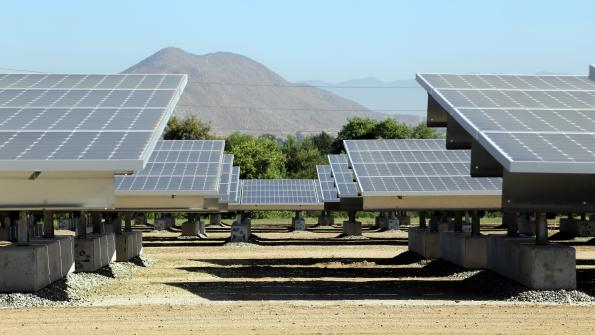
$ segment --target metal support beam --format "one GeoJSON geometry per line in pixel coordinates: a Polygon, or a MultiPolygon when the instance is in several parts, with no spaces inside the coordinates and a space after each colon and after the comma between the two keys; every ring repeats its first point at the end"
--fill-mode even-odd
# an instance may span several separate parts
{"type": "Polygon", "coordinates": [[[536,213],[535,228],[536,244],[547,244],[548,236],[548,232],[547,221],[545,213],[541,212],[537,212],[539,213],[536,213]]]}
{"type": "Polygon", "coordinates": [[[422,211],[423,212],[419,212],[419,225],[420,229],[425,229],[427,228],[426,219],[426,213],[422,211]]]}
{"type": "Polygon", "coordinates": [[[53,238],[55,235],[54,228],[54,224],[53,213],[50,211],[45,210],[44,212],[43,210],[43,224],[44,232],[43,236],[46,238],[53,238]]]}
{"type": "Polygon", "coordinates": [[[114,233],[119,234],[121,235],[123,230],[122,227],[123,213],[117,213],[117,214],[114,219],[114,228],[113,226],[114,233]]]}
{"type": "Polygon", "coordinates": [[[471,235],[476,236],[480,235],[480,217],[478,211],[473,211],[471,214],[471,235]]]}
{"type": "Polygon", "coordinates": [[[87,236],[87,213],[83,212],[74,212],[73,214],[73,218],[75,222],[76,230],[76,237],[79,238],[86,238],[87,236]]]}
{"type": "Polygon", "coordinates": [[[348,221],[353,222],[357,221],[356,220],[356,211],[349,211],[348,214],[348,221]]]}
{"type": "Polygon", "coordinates": [[[29,226],[30,216],[27,211],[19,211],[19,217],[17,229],[17,244],[25,246],[29,245],[30,237],[29,226]]]}
{"type": "Polygon", "coordinates": [[[502,223],[507,229],[507,236],[513,237],[518,236],[518,217],[516,212],[508,211],[504,211],[502,214],[502,223]]]}
{"type": "Polygon", "coordinates": [[[434,212],[429,222],[429,227],[431,232],[438,232],[439,222],[441,220],[441,216],[438,213],[434,212]]]}
{"type": "Polygon", "coordinates": [[[454,231],[457,232],[463,232],[463,213],[459,211],[456,211],[454,214],[454,231]]]}
{"type": "Polygon", "coordinates": [[[128,232],[132,231],[132,217],[131,213],[126,212],[124,215],[124,231],[127,232],[128,232]]]}

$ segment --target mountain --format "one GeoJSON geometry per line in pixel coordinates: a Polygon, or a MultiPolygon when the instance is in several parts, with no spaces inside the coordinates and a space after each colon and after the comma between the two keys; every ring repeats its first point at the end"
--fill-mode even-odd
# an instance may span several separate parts
{"type": "Polygon", "coordinates": [[[427,104],[427,94],[414,79],[406,80],[385,81],[372,77],[356,79],[333,83],[316,80],[312,80],[304,81],[303,83],[322,88],[342,97],[356,102],[371,110],[383,111],[396,117],[402,121],[409,123],[419,123],[425,116],[427,104]]]}
{"type": "Polygon", "coordinates": [[[372,112],[361,105],[332,93],[309,85],[290,83],[263,65],[245,56],[227,52],[219,52],[202,55],[196,55],[177,48],[165,48],[127,69],[122,73],[188,73],[188,83],[176,109],[176,115],[182,116],[193,115],[204,121],[210,122],[216,134],[225,135],[235,131],[257,134],[268,133],[276,135],[308,133],[325,131],[334,133],[338,131],[348,118],[358,116],[382,119],[390,116],[385,114],[372,112]]]}

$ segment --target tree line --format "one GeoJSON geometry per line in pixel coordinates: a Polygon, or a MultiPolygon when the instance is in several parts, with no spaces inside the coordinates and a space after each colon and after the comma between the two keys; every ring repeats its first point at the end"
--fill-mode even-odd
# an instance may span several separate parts
{"type": "Polygon", "coordinates": [[[422,122],[415,126],[411,126],[393,119],[378,120],[357,117],[349,119],[336,136],[323,132],[313,135],[301,137],[289,135],[283,139],[270,134],[256,136],[239,132],[235,132],[226,137],[218,137],[213,134],[211,125],[192,116],[185,118],[178,118],[174,116],[169,121],[164,133],[164,140],[199,140],[222,139],[226,141],[225,152],[234,155],[234,165],[241,166],[241,179],[262,179],[305,178],[312,179],[317,178],[316,171],[316,164],[328,164],[327,155],[340,153],[344,151],[342,141],[350,139],[429,139],[442,136],[422,122]]]}

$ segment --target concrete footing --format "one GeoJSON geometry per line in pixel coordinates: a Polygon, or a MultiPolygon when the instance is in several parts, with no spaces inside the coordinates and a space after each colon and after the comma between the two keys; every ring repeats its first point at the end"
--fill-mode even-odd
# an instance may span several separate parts
{"type": "Polygon", "coordinates": [[[410,227],[408,231],[408,249],[427,259],[434,259],[440,257],[440,234],[437,232],[432,232],[427,229],[423,229],[418,227],[410,227]]]}
{"type": "Polygon", "coordinates": [[[75,272],[93,272],[103,267],[116,260],[116,249],[115,234],[108,234],[100,236],[93,236],[82,238],[74,238],[75,252],[75,272]]]}
{"type": "Polygon", "coordinates": [[[377,225],[379,230],[387,231],[388,230],[398,230],[400,226],[400,223],[398,218],[394,216],[390,216],[386,217],[382,216],[381,217],[377,217],[377,225]]]}
{"type": "Polygon", "coordinates": [[[487,266],[487,241],[486,236],[482,235],[473,236],[467,233],[459,232],[441,232],[439,238],[439,242],[440,258],[467,269],[485,269],[487,266]]]}
{"type": "Polygon", "coordinates": [[[231,233],[230,242],[247,242],[250,240],[251,232],[251,218],[245,218],[239,221],[238,220],[234,221],[231,227],[231,233]]]}
{"type": "Polygon", "coordinates": [[[154,220],[154,230],[160,231],[169,229],[170,228],[174,226],[175,220],[173,217],[162,217],[154,220]]]}
{"type": "Polygon", "coordinates": [[[349,221],[349,220],[343,222],[342,231],[344,235],[349,236],[361,236],[362,234],[362,226],[361,222],[357,221],[349,221]]]}
{"type": "Polygon", "coordinates": [[[567,234],[574,237],[595,237],[595,220],[588,220],[590,221],[574,219],[566,218],[560,218],[560,232],[567,234]]]}
{"type": "Polygon", "coordinates": [[[28,246],[19,246],[13,245],[0,247],[0,292],[32,292],[37,291],[57,280],[64,278],[70,273],[74,271],[74,239],[69,236],[44,239],[32,240],[28,246]]]}
{"type": "Polygon", "coordinates": [[[318,218],[317,225],[315,226],[322,226],[322,227],[326,226],[330,226],[334,225],[334,217],[331,215],[320,215],[318,218]]]}
{"type": "Polygon", "coordinates": [[[407,215],[408,216],[400,216],[398,217],[399,221],[399,225],[402,226],[409,226],[411,223],[411,217],[407,215]]]}
{"type": "Polygon", "coordinates": [[[209,220],[209,225],[220,226],[222,225],[222,215],[220,214],[211,214],[209,220]]]}
{"type": "Polygon", "coordinates": [[[306,230],[306,226],[305,219],[301,217],[293,217],[292,220],[292,230],[297,231],[304,231],[306,230]]]}
{"type": "Polygon", "coordinates": [[[120,262],[124,262],[141,255],[143,250],[142,243],[142,232],[138,231],[127,231],[115,235],[116,243],[116,261],[120,262]]]}
{"type": "Polygon", "coordinates": [[[565,246],[548,244],[544,245],[536,245],[533,238],[514,238],[498,235],[489,235],[487,239],[487,264],[489,269],[499,274],[533,289],[543,290],[564,289],[576,289],[576,254],[574,248],[565,246]]]}
{"type": "Polygon", "coordinates": [[[181,236],[192,237],[190,236],[194,237],[199,236],[200,232],[200,221],[189,221],[182,223],[182,229],[181,236]]]}

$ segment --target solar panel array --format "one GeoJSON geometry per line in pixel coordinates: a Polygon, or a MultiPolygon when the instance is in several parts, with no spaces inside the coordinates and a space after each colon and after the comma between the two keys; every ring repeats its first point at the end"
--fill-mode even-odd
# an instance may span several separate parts
{"type": "Polygon", "coordinates": [[[511,172],[578,173],[595,173],[595,108],[595,81],[585,76],[560,76],[556,75],[538,76],[497,75],[418,74],[417,80],[428,92],[459,124],[497,159],[501,165],[511,172]]]}
{"type": "Polygon", "coordinates": [[[341,154],[339,155],[328,155],[328,158],[335,183],[336,189],[337,187],[338,196],[342,198],[347,197],[355,197],[359,196],[359,193],[357,184],[354,180],[354,176],[353,172],[349,167],[349,161],[347,155],[341,154]]]}
{"type": "Polygon", "coordinates": [[[246,179],[241,181],[241,204],[252,205],[296,205],[319,204],[323,202],[319,197],[317,187],[317,181],[312,179],[246,179]]]}
{"type": "Polygon", "coordinates": [[[224,154],[221,167],[221,171],[219,185],[219,203],[229,203],[231,182],[233,166],[233,162],[234,156],[229,154],[224,154]]]}
{"type": "Polygon", "coordinates": [[[109,170],[138,170],[142,169],[152,149],[162,132],[186,84],[186,75],[65,75],[43,74],[0,74],[0,170],[109,170]]]}
{"type": "Polygon", "coordinates": [[[469,174],[470,152],[466,150],[446,151],[444,140],[385,140],[381,142],[374,140],[346,140],[344,145],[363,196],[385,195],[390,196],[424,194],[462,194],[466,195],[481,194],[499,194],[501,190],[501,178],[472,178],[469,174]]]}
{"type": "Polygon", "coordinates": [[[339,200],[337,192],[337,188],[335,187],[335,183],[330,165],[316,165],[318,179],[318,183],[321,199],[322,197],[323,202],[338,202],[339,200]]]}
{"type": "Polygon", "coordinates": [[[220,172],[223,159],[224,141],[220,140],[175,140],[160,140],[157,145],[145,169],[132,175],[116,176],[116,192],[121,193],[147,193],[156,194],[163,193],[167,194],[178,193],[208,195],[218,196],[220,172]]]}
{"type": "Polygon", "coordinates": [[[228,203],[232,203],[235,204],[239,203],[239,198],[240,190],[239,192],[240,182],[240,167],[238,166],[233,166],[230,184],[230,191],[229,196],[228,203]]]}

